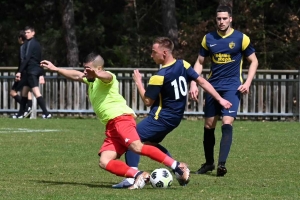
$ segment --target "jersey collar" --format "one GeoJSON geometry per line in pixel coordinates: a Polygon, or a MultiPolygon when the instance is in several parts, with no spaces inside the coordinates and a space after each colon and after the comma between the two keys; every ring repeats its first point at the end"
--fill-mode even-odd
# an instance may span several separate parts
{"type": "Polygon", "coordinates": [[[173,62],[172,60],[172,62],[165,65],[161,66],[161,68],[165,68],[170,66],[174,64],[176,61],[176,60],[175,58],[173,62]]]}
{"type": "Polygon", "coordinates": [[[217,33],[220,37],[225,38],[231,35],[234,31],[234,30],[232,27],[231,30],[228,34],[224,35],[221,35],[219,32],[218,30],[217,33]]]}

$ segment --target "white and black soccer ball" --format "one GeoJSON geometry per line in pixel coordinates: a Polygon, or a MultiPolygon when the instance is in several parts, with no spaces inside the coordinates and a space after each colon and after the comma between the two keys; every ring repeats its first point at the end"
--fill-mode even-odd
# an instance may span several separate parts
{"type": "Polygon", "coordinates": [[[152,187],[157,188],[167,188],[171,186],[173,181],[173,177],[169,170],[164,168],[158,168],[153,171],[150,176],[150,182],[152,186],[152,187]]]}

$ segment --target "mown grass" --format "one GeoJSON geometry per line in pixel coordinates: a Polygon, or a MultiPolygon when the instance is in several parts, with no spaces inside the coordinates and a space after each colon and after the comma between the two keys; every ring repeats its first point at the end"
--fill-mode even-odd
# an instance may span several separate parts
{"type": "MultiPolygon", "coordinates": [[[[268,122],[236,121],[234,125],[234,137],[231,151],[227,163],[228,172],[225,177],[216,177],[216,171],[206,175],[198,175],[194,174],[204,160],[202,145],[203,121],[182,121],[181,125],[168,136],[163,143],[177,160],[187,162],[192,172],[190,184],[186,187],[181,187],[175,180],[170,189],[155,189],[148,185],[143,189],[132,191],[124,189],[112,189],[111,185],[120,181],[123,177],[118,177],[103,170],[98,167],[98,150],[104,138],[104,126],[96,119],[58,119],[44,120],[40,119],[32,120],[27,119],[17,120],[6,118],[0,118],[0,150],[1,154],[0,169],[0,199],[7,200],[47,199],[51,200],[76,199],[198,199],[299,199],[300,175],[299,145],[300,141],[300,124],[296,122],[268,122]]],[[[150,172],[163,165],[142,157],[139,168],[150,172]]],[[[220,136],[220,122],[216,131],[217,139],[215,153],[217,159],[220,136]]]]}

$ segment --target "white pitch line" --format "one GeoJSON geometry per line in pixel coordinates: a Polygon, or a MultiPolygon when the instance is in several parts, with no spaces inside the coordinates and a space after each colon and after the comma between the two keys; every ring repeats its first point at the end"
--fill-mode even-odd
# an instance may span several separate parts
{"type": "Polygon", "coordinates": [[[0,133],[25,133],[40,132],[56,132],[60,130],[54,129],[35,129],[19,128],[0,128],[0,133]]]}

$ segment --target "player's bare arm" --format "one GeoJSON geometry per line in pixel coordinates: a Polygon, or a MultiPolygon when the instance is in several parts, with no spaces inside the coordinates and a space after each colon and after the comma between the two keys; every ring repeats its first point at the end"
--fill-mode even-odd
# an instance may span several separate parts
{"type": "Polygon", "coordinates": [[[101,80],[103,82],[107,83],[111,82],[113,78],[111,74],[107,72],[102,70],[98,70],[94,68],[89,67],[85,67],[85,70],[87,74],[85,75],[88,77],[93,78],[97,78],[101,80]]]}
{"type": "Polygon", "coordinates": [[[246,94],[249,93],[249,89],[256,72],[256,71],[258,67],[258,61],[256,56],[254,52],[252,55],[251,53],[251,55],[247,57],[247,61],[248,60],[250,64],[248,72],[248,75],[246,80],[244,84],[239,87],[238,89],[242,94],[246,94]]]}
{"type": "Polygon", "coordinates": [[[75,81],[78,81],[83,82],[83,78],[85,77],[84,73],[76,70],[73,70],[65,69],[57,67],[50,62],[51,61],[44,60],[42,62],[41,60],[40,66],[51,71],[56,72],[62,75],[67,78],[71,79],[75,81]]]}
{"type": "Polygon", "coordinates": [[[111,74],[105,71],[99,71],[101,72],[97,72],[97,78],[101,79],[102,81],[108,83],[112,81],[113,77],[111,74]]]}
{"type": "Polygon", "coordinates": [[[225,109],[229,109],[232,105],[230,102],[222,98],[219,94],[209,82],[202,77],[200,75],[197,79],[197,83],[207,92],[215,98],[225,109]]]}
{"type": "MultiPolygon", "coordinates": [[[[190,97],[192,100],[196,100],[197,102],[198,98],[198,94],[199,92],[198,87],[195,81],[191,81],[190,85],[190,89],[189,93],[190,97]]],[[[202,72],[203,67],[204,57],[203,57],[199,55],[194,65],[194,70],[200,75],[202,72]]]]}
{"type": "Polygon", "coordinates": [[[155,101],[145,96],[145,91],[142,81],[142,77],[138,69],[135,69],[134,72],[133,76],[133,80],[135,81],[139,94],[141,97],[143,101],[146,106],[151,106],[154,102],[155,101]]]}

